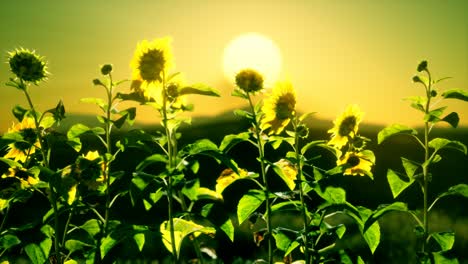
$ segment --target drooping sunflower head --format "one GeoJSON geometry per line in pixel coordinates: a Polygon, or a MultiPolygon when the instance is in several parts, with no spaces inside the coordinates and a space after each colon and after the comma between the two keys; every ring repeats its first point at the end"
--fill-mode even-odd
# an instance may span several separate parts
{"type": "Polygon", "coordinates": [[[82,157],[79,157],[77,161],[77,165],[79,173],[75,177],[86,186],[90,189],[95,190],[102,184],[105,182],[104,172],[105,168],[104,162],[98,151],[88,151],[86,155],[82,155],[82,157]]]}
{"type": "Polygon", "coordinates": [[[372,177],[371,168],[375,161],[375,158],[372,152],[368,151],[362,152],[348,152],[339,159],[337,161],[337,165],[344,165],[345,167],[344,175],[348,175],[357,176],[355,175],[363,176],[367,175],[372,177]]]}
{"type": "Polygon", "coordinates": [[[162,82],[163,75],[168,73],[173,66],[173,57],[171,49],[171,38],[167,37],[156,39],[150,42],[148,40],[144,40],[138,43],[135,53],[130,65],[133,71],[131,76],[135,80],[140,80],[143,82],[151,83],[156,82],[162,82]]]}
{"type": "Polygon", "coordinates": [[[35,175],[24,168],[20,167],[10,167],[7,172],[3,175],[2,174],[2,178],[13,177],[11,178],[16,178],[20,183],[20,188],[23,189],[31,187],[35,185],[40,182],[39,181],[38,179],[35,175]]]}
{"type": "Polygon", "coordinates": [[[12,158],[16,161],[26,162],[27,157],[35,153],[36,149],[40,147],[39,139],[36,132],[36,127],[33,118],[25,116],[21,122],[22,123],[14,124],[8,131],[8,133],[17,133],[21,139],[8,145],[8,153],[3,157],[8,158],[12,158]]]}
{"type": "Polygon", "coordinates": [[[248,93],[254,93],[262,90],[263,88],[263,84],[264,80],[262,75],[256,71],[252,69],[245,69],[240,71],[240,72],[236,74],[235,81],[238,87],[242,90],[248,93]]]}
{"type": "Polygon", "coordinates": [[[283,130],[289,123],[291,119],[295,114],[296,96],[295,90],[290,82],[287,81],[283,82],[277,82],[274,87],[272,92],[267,99],[265,99],[263,107],[262,106],[263,117],[261,121],[261,130],[270,129],[269,134],[280,134],[283,130]]]}
{"type": "Polygon", "coordinates": [[[24,81],[29,82],[36,84],[42,80],[46,79],[48,73],[47,70],[47,66],[44,58],[36,54],[35,51],[31,51],[27,49],[22,48],[16,50],[9,53],[8,63],[13,74],[24,81]]]}
{"type": "Polygon", "coordinates": [[[329,142],[329,144],[341,149],[349,141],[349,137],[353,137],[357,134],[359,125],[362,119],[363,114],[357,105],[349,105],[341,116],[338,117],[334,122],[334,127],[327,132],[332,134],[332,138],[329,142]]]}

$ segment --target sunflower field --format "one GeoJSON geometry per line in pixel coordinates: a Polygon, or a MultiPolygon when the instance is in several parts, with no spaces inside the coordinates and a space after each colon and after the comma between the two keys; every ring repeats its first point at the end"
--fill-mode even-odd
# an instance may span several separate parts
{"type": "Polygon", "coordinates": [[[45,58],[28,49],[22,48],[8,52],[8,62],[11,72],[5,84],[26,98],[28,105],[16,105],[11,111],[17,121],[0,139],[0,263],[67,263],[345,263],[468,263],[468,228],[466,206],[468,196],[466,132],[439,133],[437,123],[445,122],[456,129],[460,117],[439,104],[448,99],[468,101],[468,91],[460,89],[439,90],[436,85],[446,79],[433,76],[427,61],[421,61],[416,67],[413,81],[423,94],[407,98],[410,106],[422,116],[420,126],[415,128],[400,124],[370,129],[365,123],[365,113],[355,104],[344,106],[332,124],[319,124],[312,113],[297,112],[295,86],[288,80],[278,81],[271,90],[264,87],[264,77],[254,69],[244,69],[235,74],[232,95],[245,102],[249,107],[235,110],[225,121],[218,119],[216,127],[193,124],[189,113],[194,107],[189,100],[191,96],[220,96],[216,89],[201,83],[187,83],[182,73],[176,71],[170,37],[138,42],[131,64],[131,80],[117,80],[111,63],[102,65],[92,84],[106,92],[104,98],[82,97],[82,103],[96,106],[98,126],[76,123],[66,127],[66,107],[61,101],[48,109],[38,109],[30,92],[50,76],[45,58]],[[161,120],[159,125],[150,129],[132,128],[139,109],[143,105],[153,108],[155,120],[161,120]],[[121,110],[120,103],[125,101],[134,105],[121,110]]]}

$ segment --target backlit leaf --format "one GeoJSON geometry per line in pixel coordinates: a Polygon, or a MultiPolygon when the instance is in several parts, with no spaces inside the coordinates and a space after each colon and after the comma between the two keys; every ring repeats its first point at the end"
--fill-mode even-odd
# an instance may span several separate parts
{"type": "Polygon", "coordinates": [[[245,220],[249,218],[252,213],[259,207],[265,200],[265,196],[264,192],[257,190],[249,190],[248,193],[243,196],[239,201],[237,210],[238,220],[239,224],[242,224],[245,220]]]}
{"type": "MultiPolygon", "coordinates": [[[[407,188],[414,182],[414,178],[411,176],[412,177],[406,179],[402,179],[403,176],[397,175],[399,174],[394,171],[388,168],[387,175],[387,179],[394,198],[395,198],[402,192],[407,188]]],[[[407,163],[407,166],[409,166],[409,163],[407,163]]]]}
{"type": "Polygon", "coordinates": [[[464,90],[460,89],[450,89],[452,90],[448,90],[443,93],[442,92],[442,97],[446,98],[447,99],[458,99],[464,101],[468,101],[468,92],[464,90]]]}
{"type": "Polygon", "coordinates": [[[437,233],[433,233],[430,235],[437,243],[441,248],[441,251],[446,251],[452,249],[453,246],[455,241],[455,233],[453,232],[441,232],[437,233]]]}
{"type": "Polygon", "coordinates": [[[195,94],[199,95],[214,96],[219,97],[220,95],[218,91],[204,84],[198,83],[199,84],[195,84],[185,87],[182,88],[178,90],[179,95],[195,94]]]}
{"type": "Polygon", "coordinates": [[[404,134],[417,135],[417,131],[416,130],[401,124],[394,124],[390,126],[385,128],[378,133],[378,144],[380,144],[387,139],[392,136],[400,134],[404,134]]]}
{"type": "Polygon", "coordinates": [[[448,123],[454,128],[456,128],[458,125],[460,119],[459,118],[458,114],[456,112],[452,112],[440,120],[448,123]]]}
{"type": "Polygon", "coordinates": [[[441,149],[448,148],[457,150],[465,154],[466,156],[467,152],[467,147],[462,143],[458,141],[454,141],[443,138],[435,138],[429,142],[429,147],[434,148],[436,152],[437,151],[441,149]]]}

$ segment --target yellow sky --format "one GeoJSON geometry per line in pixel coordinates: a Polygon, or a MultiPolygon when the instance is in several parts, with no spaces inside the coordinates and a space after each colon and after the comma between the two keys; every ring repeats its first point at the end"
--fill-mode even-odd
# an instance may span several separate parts
{"type": "MultiPolygon", "coordinates": [[[[105,97],[101,88],[93,87],[91,80],[99,76],[99,64],[113,63],[115,78],[126,79],[132,77],[129,64],[138,41],[170,35],[173,39],[173,49],[177,70],[183,72],[189,82],[202,82],[221,90],[222,98],[192,97],[195,107],[194,115],[215,116],[243,104],[242,100],[230,96],[233,87],[223,74],[223,50],[230,41],[243,33],[256,32],[272,39],[280,49],[283,62],[281,76],[288,76],[297,90],[299,110],[318,112],[318,118],[333,119],[349,104],[356,102],[366,114],[364,122],[384,124],[397,123],[415,124],[422,119],[402,98],[414,95],[423,95],[423,89],[410,81],[419,60],[427,58],[431,71],[438,77],[450,76],[455,77],[441,84],[441,88],[468,88],[468,1],[459,0],[443,1],[368,0],[346,1],[221,1],[217,0],[185,1],[92,1],[0,1],[0,52],[6,61],[6,52],[18,47],[34,49],[47,58],[51,75],[47,82],[31,89],[33,99],[41,111],[54,107],[58,100],[62,99],[68,112],[97,114],[99,110],[78,101],[84,97],[105,97]]],[[[14,119],[10,111],[15,104],[27,105],[23,94],[13,88],[1,85],[0,132],[4,132],[14,119]]],[[[461,124],[468,125],[468,104],[449,102],[450,110],[460,112],[461,124]]],[[[140,106],[138,121],[143,122],[155,122],[153,110],[140,106]]],[[[5,62],[0,67],[0,82],[5,83],[11,75],[5,62]]],[[[125,84],[121,91],[129,91],[125,84]]]]}

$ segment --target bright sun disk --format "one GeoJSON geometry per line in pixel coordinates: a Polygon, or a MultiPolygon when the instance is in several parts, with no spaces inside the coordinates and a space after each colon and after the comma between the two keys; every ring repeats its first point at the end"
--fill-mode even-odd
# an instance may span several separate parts
{"type": "Polygon", "coordinates": [[[281,71],[281,67],[282,61],[280,49],[277,46],[271,39],[256,33],[246,33],[232,40],[226,47],[224,51],[223,67],[225,76],[233,83],[235,79],[235,76],[240,70],[249,68],[257,71],[264,76],[264,86],[271,87],[274,82],[279,79],[279,75],[281,71]]]}

